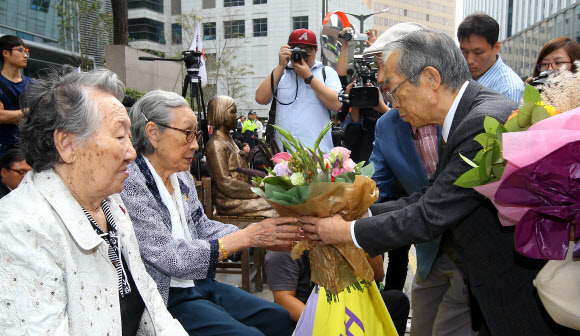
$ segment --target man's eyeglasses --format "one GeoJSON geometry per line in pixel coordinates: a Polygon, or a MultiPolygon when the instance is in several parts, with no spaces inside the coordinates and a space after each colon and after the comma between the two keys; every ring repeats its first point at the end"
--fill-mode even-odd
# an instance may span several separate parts
{"type": "Polygon", "coordinates": [[[12,50],[14,50],[18,51],[23,54],[27,56],[29,56],[29,49],[22,47],[15,47],[17,48],[12,48],[12,50]]]}
{"type": "Polygon", "coordinates": [[[20,175],[21,176],[23,176],[29,171],[24,169],[17,170],[10,168],[8,169],[12,171],[13,171],[20,175]]]}
{"type": "Polygon", "coordinates": [[[409,80],[409,78],[413,77],[422,72],[424,68],[419,71],[413,74],[409,77],[408,77],[403,81],[396,86],[391,90],[384,91],[386,99],[390,102],[393,103],[397,102],[397,101],[394,95],[395,91],[404,83],[409,80]]]}
{"type": "Polygon", "coordinates": [[[178,128],[162,124],[155,122],[159,126],[171,129],[185,133],[187,142],[190,143],[195,139],[197,143],[198,142],[200,141],[202,134],[202,132],[197,130],[185,130],[178,128]]]}
{"type": "Polygon", "coordinates": [[[563,64],[574,63],[570,61],[555,61],[553,62],[543,62],[536,65],[538,70],[540,71],[544,71],[549,69],[551,66],[553,70],[559,70],[560,68],[563,64]]]}

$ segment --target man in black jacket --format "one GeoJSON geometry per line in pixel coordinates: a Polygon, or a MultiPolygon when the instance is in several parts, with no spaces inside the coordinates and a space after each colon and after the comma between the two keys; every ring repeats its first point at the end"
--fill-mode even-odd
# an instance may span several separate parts
{"type": "Polygon", "coordinates": [[[431,181],[431,186],[406,198],[370,206],[372,217],[346,222],[338,215],[322,219],[308,217],[300,219],[315,225],[304,225],[311,239],[319,239],[328,244],[352,242],[364,249],[371,257],[406,244],[425,242],[442,235],[441,248],[444,253],[450,253],[460,260],[483,315],[483,323],[480,328],[480,335],[576,335],[574,331],[556,325],[547,314],[532,282],[546,261],[527,258],[517,254],[514,248],[514,227],[505,227],[500,224],[496,210],[492,203],[474,190],[458,187],[453,184],[458,177],[471,167],[459,157],[459,153],[471,160],[482,147],[473,138],[484,131],[483,122],[488,115],[503,123],[517,106],[512,100],[472,80],[466,63],[460,51],[451,38],[441,33],[420,31],[406,35],[400,40],[387,44],[383,53],[385,93],[404,121],[416,127],[432,124],[441,125],[446,146],[431,181]]]}

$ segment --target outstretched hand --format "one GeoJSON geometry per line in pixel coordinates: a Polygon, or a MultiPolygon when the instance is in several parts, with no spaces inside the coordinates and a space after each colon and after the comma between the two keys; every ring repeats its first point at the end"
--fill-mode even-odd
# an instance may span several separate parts
{"type": "Polygon", "coordinates": [[[352,238],[350,230],[351,221],[346,221],[339,215],[335,215],[331,217],[321,218],[306,216],[299,219],[303,223],[302,227],[307,233],[308,238],[313,241],[320,241],[325,244],[330,244],[347,243],[352,242],[352,238]]]}
{"type": "Polygon", "coordinates": [[[246,228],[250,241],[250,246],[257,247],[262,247],[270,250],[281,251],[290,251],[294,242],[306,239],[300,227],[296,224],[298,220],[296,218],[286,217],[277,217],[275,218],[268,218],[258,223],[251,224],[246,228]]]}

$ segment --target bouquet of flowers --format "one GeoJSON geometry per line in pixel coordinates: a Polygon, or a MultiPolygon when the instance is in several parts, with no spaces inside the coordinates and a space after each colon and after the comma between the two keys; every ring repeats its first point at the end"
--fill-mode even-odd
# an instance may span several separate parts
{"type": "MultiPolygon", "coordinates": [[[[499,212],[499,218],[503,225],[516,225],[515,238],[515,248],[521,254],[534,258],[560,260],[564,259],[568,250],[571,227],[579,221],[580,197],[580,125],[580,93],[578,89],[580,82],[578,75],[564,70],[549,78],[541,93],[528,84],[524,92],[524,104],[502,125],[495,119],[487,117],[484,122],[485,132],[473,138],[484,147],[472,160],[461,156],[472,168],[457,179],[455,184],[462,187],[473,188],[485,196],[489,197],[499,212]]],[[[573,255],[580,256],[580,250],[577,245],[573,255]]],[[[580,237],[580,230],[575,230],[575,241],[580,237]]]]}
{"type": "MultiPolygon", "coordinates": [[[[341,147],[335,147],[328,153],[323,153],[318,147],[323,137],[333,126],[330,121],[319,136],[313,148],[306,148],[288,132],[276,126],[273,127],[281,134],[284,147],[289,151],[276,154],[272,159],[276,164],[265,178],[255,177],[253,191],[266,199],[271,206],[282,216],[298,217],[305,216],[327,217],[338,213],[347,220],[357,220],[378,198],[378,190],[375,183],[371,178],[375,167],[371,164],[363,167],[364,162],[356,164],[349,157],[350,151],[341,147]]],[[[353,244],[342,244],[323,246],[315,242],[303,241],[294,246],[292,253],[293,258],[298,258],[305,249],[310,249],[311,281],[325,288],[328,301],[350,286],[363,291],[365,285],[373,281],[373,272],[364,252],[353,244]]]]}

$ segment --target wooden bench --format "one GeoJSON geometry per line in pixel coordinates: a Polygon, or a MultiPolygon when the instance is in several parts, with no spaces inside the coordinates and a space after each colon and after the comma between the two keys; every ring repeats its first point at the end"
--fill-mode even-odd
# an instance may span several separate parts
{"type": "MultiPolygon", "coordinates": [[[[253,278],[257,292],[262,292],[265,279],[265,270],[264,266],[265,248],[249,248],[242,251],[241,262],[224,261],[226,262],[219,262],[216,271],[218,273],[241,274],[242,280],[241,288],[250,293],[250,282],[253,278]]],[[[238,228],[243,229],[249,224],[262,221],[265,217],[258,216],[254,217],[250,216],[229,216],[215,215],[212,202],[211,182],[211,178],[204,177],[201,182],[196,182],[198,196],[204,207],[204,212],[209,219],[218,221],[224,223],[236,225],[238,228]]]]}

